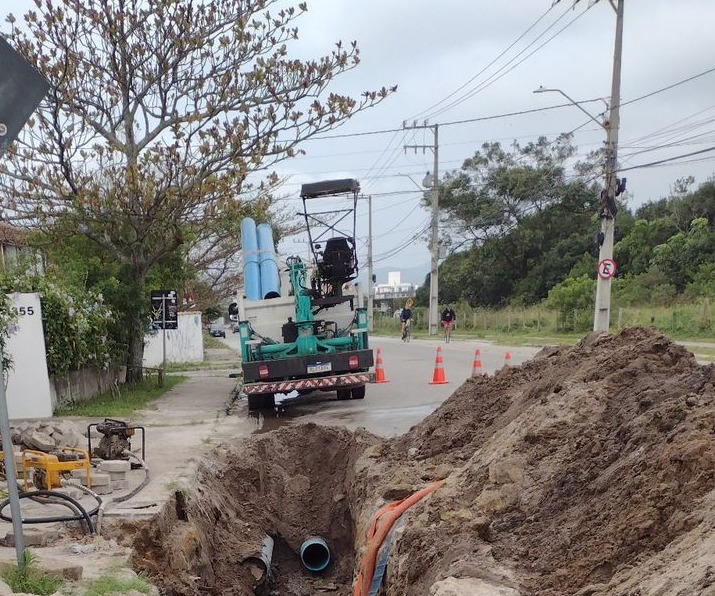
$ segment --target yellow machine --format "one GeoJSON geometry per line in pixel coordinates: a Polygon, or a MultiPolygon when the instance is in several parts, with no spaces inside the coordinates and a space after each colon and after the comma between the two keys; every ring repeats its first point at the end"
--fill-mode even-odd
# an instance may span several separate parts
{"type": "Polygon", "coordinates": [[[28,472],[33,469],[32,482],[36,488],[42,490],[50,490],[61,486],[62,478],[68,476],[72,470],[81,469],[86,471],[86,486],[91,488],[90,471],[90,462],[89,453],[83,449],[67,447],[63,447],[49,453],[32,450],[23,450],[22,455],[23,483],[26,491],[29,486],[28,472]]]}

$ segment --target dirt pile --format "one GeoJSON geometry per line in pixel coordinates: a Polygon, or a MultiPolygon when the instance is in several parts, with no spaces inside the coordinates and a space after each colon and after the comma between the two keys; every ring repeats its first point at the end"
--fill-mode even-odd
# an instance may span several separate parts
{"type": "Polygon", "coordinates": [[[380,441],[367,434],[309,425],[280,430],[217,450],[215,460],[202,467],[198,490],[184,508],[177,504],[143,533],[136,545],[135,563],[156,577],[168,594],[251,594],[252,577],[242,574],[240,562],[254,553],[266,532],[275,537],[278,581],[267,593],[286,595],[315,594],[334,588],[334,593],[349,594],[356,556],[362,548],[369,519],[383,503],[405,497],[434,479],[447,478],[443,486],[404,515],[389,554],[384,594],[391,596],[621,595],[626,596],[715,594],[715,490],[715,367],[698,365],[691,353],[650,329],[629,329],[618,335],[591,335],[574,347],[548,348],[522,367],[504,369],[493,376],[471,378],[429,417],[396,440],[380,441]],[[320,534],[330,542],[334,562],[327,574],[316,578],[301,570],[296,551],[309,534],[320,534]]]}

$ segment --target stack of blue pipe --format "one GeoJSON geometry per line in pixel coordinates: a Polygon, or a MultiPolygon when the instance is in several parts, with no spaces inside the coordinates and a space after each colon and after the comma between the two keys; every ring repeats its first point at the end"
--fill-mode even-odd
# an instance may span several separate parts
{"type": "Polygon", "coordinates": [[[280,297],[280,277],[271,225],[264,223],[257,225],[252,218],[247,217],[241,221],[242,248],[244,267],[244,275],[245,295],[247,300],[256,300],[280,297]]]}

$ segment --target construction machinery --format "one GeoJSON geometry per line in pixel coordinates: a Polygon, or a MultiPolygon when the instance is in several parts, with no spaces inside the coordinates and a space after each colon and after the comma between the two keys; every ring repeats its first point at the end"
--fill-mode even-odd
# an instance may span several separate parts
{"type": "Polygon", "coordinates": [[[37,489],[48,490],[61,487],[63,478],[70,478],[72,470],[84,469],[87,485],[91,488],[90,467],[90,460],[88,451],[78,448],[62,447],[49,452],[45,452],[27,449],[22,452],[22,467],[24,488],[28,491],[30,479],[37,489]]]}
{"type": "MultiPolygon", "coordinates": [[[[145,427],[131,425],[125,421],[107,418],[102,422],[89,424],[87,428],[88,451],[92,456],[106,460],[129,460],[132,455],[131,439],[138,429],[141,433],[141,459],[145,461],[145,427]],[[92,448],[92,432],[93,428],[103,436],[97,447],[92,448]]],[[[131,465],[132,469],[136,469],[142,466],[132,460],[131,465]]]]}
{"type": "Polygon", "coordinates": [[[366,383],[373,381],[373,353],[368,344],[368,312],[362,305],[362,296],[353,281],[357,279],[358,265],[355,244],[355,216],[360,185],[354,179],[343,179],[302,185],[301,192],[306,229],[312,255],[310,263],[295,255],[279,262],[273,246],[272,235],[262,223],[254,234],[255,223],[244,220],[242,227],[245,287],[229,308],[229,315],[237,324],[241,345],[243,392],[248,398],[249,410],[275,407],[277,394],[283,398],[316,391],[335,391],[338,400],[365,398],[366,383]]]}

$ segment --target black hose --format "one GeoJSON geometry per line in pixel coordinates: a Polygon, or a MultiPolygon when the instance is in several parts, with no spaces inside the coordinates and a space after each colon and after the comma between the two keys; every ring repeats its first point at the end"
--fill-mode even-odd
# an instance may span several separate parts
{"type": "Polygon", "coordinates": [[[148,484],[150,480],[149,473],[149,469],[147,466],[145,461],[137,456],[131,452],[127,452],[129,456],[133,458],[140,464],[142,469],[144,469],[145,473],[145,477],[143,481],[136,487],[131,491],[125,495],[112,499],[109,503],[118,503],[123,502],[129,499],[137,494],[148,484]]]}
{"type": "MultiPolygon", "coordinates": [[[[84,521],[90,534],[95,534],[95,528],[89,516],[96,514],[99,509],[99,505],[90,512],[87,512],[81,504],[73,498],[63,493],[49,490],[39,490],[28,492],[19,492],[19,499],[28,498],[34,499],[42,496],[59,498],[67,501],[81,513],[75,516],[56,516],[37,518],[24,518],[20,521],[24,524],[64,522],[71,521],[84,521]]],[[[10,502],[10,498],[0,502],[0,519],[5,521],[12,522],[12,518],[7,516],[3,512],[10,502]]]]}
{"type": "Polygon", "coordinates": [[[77,516],[82,515],[82,512],[78,509],[71,503],[68,502],[61,499],[55,499],[52,497],[34,497],[34,496],[29,499],[39,504],[46,505],[50,504],[54,505],[63,506],[69,509],[77,516]]]}

